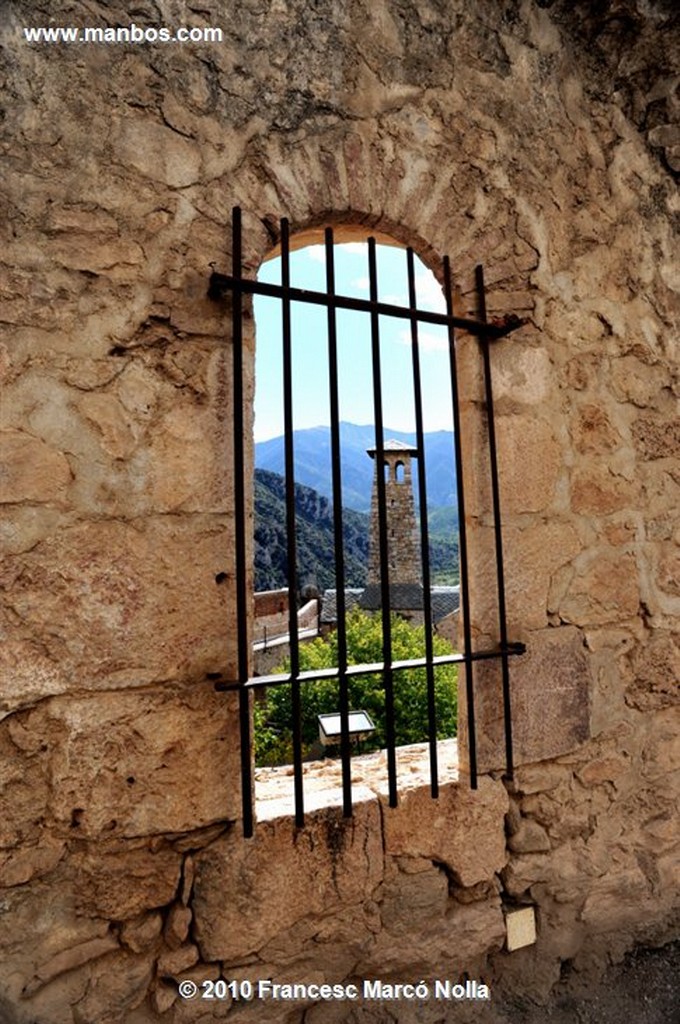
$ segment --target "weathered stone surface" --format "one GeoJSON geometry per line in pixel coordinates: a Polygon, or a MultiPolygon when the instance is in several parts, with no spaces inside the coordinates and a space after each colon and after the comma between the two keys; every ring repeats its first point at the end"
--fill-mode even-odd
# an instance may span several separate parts
{"type": "Polygon", "coordinates": [[[522,818],[517,829],[510,837],[508,841],[508,848],[515,853],[536,853],[549,851],[551,847],[550,840],[544,828],[536,822],[528,818],[522,818]]]}
{"type": "Polygon", "coordinates": [[[508,796],[502,784],[482,777],[477,791],[471,791],[464,782],[442,786],[438,801],[432,800],[426,786],[405,792],[398,807],[384,809],[384,825],[387,847],[392,854],[424,857],[445,866],[462,886],[471,886],[494,875],[504,865],[506,857],[503,821],[508,808],[508,796]],[[460,827],[451,830],[450,821],[460,822],[460,827]],[[474,845],[469,842],[470,835],[478,837],[474,845]]]}
{"type": "MultiPolygon", "coordinates": [[[[0,849],[4,850],[0,856],[16,858],[15,869],[19,874],[41,861],[43,832],[41,824],[46,819],[49,796],[49,782],[42,757],[40,739],[33,749],[26,750],[14,739],[18,730],[11,730],[12,720],[0,724],[0,786],[3,796],[4,813],[0,819],[0,849]],[[14,846],[21,847],[12,852],[14,846]]],[[[54,838],[50,837],[45,843],[44,853],[49,861],[55,848],[54,838]]],[[[0,875],[0,885],[5,879],[0,875]]]]}
{"type": "MultiPolygon", "coordinates": [[[[532,632],[526,636],[527,652],[511,659],[509,665],[513,732],[514,761],[516,765],[548,760],[573,749],[586,741],[589,735],[589,697],[591,682],[587,659],[581,634],[575,628],[563,627],[532,632]]],[[[477,750],[480,768],[485,771],[503,768],[505,761],[505,749],[501,667],[480,664],[476,667],[477,687],[476,714],[485,727],[477,730],[477,750]]],[[[461,743],[466,736],[465,696],[463,691],[459,694],[461,743]]]]}
{"type": "Polygon", "coordinates": [[[59,862],[64,852],[65,842],[48,837],[38,846],[20,848],[10,852],[0,850],[0,886],[8,886],[21,885],[51,872],[59,862]]]}
{"type": "Polygon", "coordinates": [[[394,899],[402,911],[395,914],[396,921],[387,920],[368,956],[358,965],[361,976],[392,976],[400,980],[406,975],[422,978],[431,970],[434,977],[462,973],[475,957],[501,947],[505,931],[499,897],[466,904],[445,901],[446,879],[429,887],[420,876],[402,876],[393,888],[388,887],[386,900],[394,899]],[[403,916],[403,906],[413,906],[411,924],[403,916]],[[417,894],[415,904],[412,897],[417,894]]]}
{"type": "MultiPolygon", "coordinates": [[[[145,524],[102,522],[84,524],[54,534],[29,552],[5,561],[5,568],[19,576],[10,604],[21,620],[20,628],[26,642],[41,643],[46,656],[57,665],[64,688],[138,686],[155,680],[201,678],[209,671],[228,671],[223,634],[232,618],[225,589],[217,587],[214,576],[224,567],[226,557],[222,538],[223,522],[209,516],[199,524],[186,518],[160,517],[145,524]]],[[[45,674],[47,692],[54,692],[54,671],[45,674]]]]}
{"type": "Polygon", "coordinates": [[[580,408],[574,418],[572,428],[572,434],[576,449],[582,454],[602,454],[616,450],[623,443],[623,439],[619,433],[612,424],[607,412],[601,406],[588,403],[580,408]]]}
{"type": "Polygon", "coordinates": [[[563,460],[562,453],[549,423],[530,416],[503,416],[498,419],[498,461],[502,482],[504,507],[511,513],[541,512],[552,505],[556,486],[563,460]],[[527,473],[527,467],[531,467],[531,471],[527,473]]]}
{"type": "Polygon", "coordinates": [[[94,858],[85,854],[75,860],[79,879],[76,897],[82,912],[96,913],[101,918],[117,921],[123,921],[137,916],[146,911],[168,904],[176,893],[180,875],[180,862],[178,857],[171,849],[161,849],[156,852],[145,849],[132,848],[116,853],[99,854],[94,858]]]}
{"type": "Polygon", "coordinates": [[[160,981],[156,983],[151,995],[151,1000],[154,1011],[161,1016],[168,1011],[178,999],[177,985],[164,983],[160,981]]]}
{"type": "Polygon", "coordinates": [[[167,916],[163,932],[165,942],[172,949],[178,949],[187,939],[192,918],[192,912],[190,908],[181,904],[174,904],[170,909],[167,916]]]}
{"type": "Polygon", "coordinates": [[[66,456],[60,451],[54,449],[38,438],[19,430],[2,430],[0,434],[0,503],[29,502],[51,502],[63,500],[67,489],[72,479],[72,472],[66,456]]]}
{"type": "Polygon", "coordinates": [[[601,550],[581,560],[577,571],[575,566],[565,596],[558,602],[556,609],[562,619],[580,626],[605,624],[624,621],[637,614],[640,599],[637,564],[633,555],[601,550]]]}
{"type": "MultiPolygon", "coordinates": [[[[571,524],[554,520],[534,526],[531,530],[511,528],[504,529],[504,552],[506,572],[506,599],[510,633],[544,628],[549,620],[549,598],[551,583],[554,573],[562,566],[570,562],[580,549],[579,537],[571,524]]],[[[479,610],[488,613],[489,618],[497,614],[497,594],[494,580],[488,577],[484,596],[484,603],[479,610]]],[[[474,585],[474,592],[479,609],[480,588],[474,585]]]]}
{"type": "Polygon", "coordinates": [[[163,926],[162,915],[156,911],[125,922],[120,931],[121,942],[135,953],[145,952],[152,947],[160,936],[163,926]]]}
{"type": "Polygon", "coordinates": [[[592,463],[586,468],[577,470],[573,473],[571,485],[572,493],[572,509],[578,513],[598,516],[607,515],[636,505],[637,491],[636,483],[625,476],[614,472],[608,463],[592,463]]]}
{"type": "Polygon", "coordinates": [[[73,1007],[73,1024],[118,1024],[126,1019],[126,1014],[142,1003],[146,996],[152,977],[152,963],[144,959],[125,953],[115,953],[99,960],[93,971],[93,978],[83,999],[73,1007]]]}
{"type": "Polygon", "coordinates": [[[652,460],[676,457],[680,451],[680,420],[676,419],[670,421],[657,417],[650,417],[640,416],[633,426],[633,436],[637,450],[644,459],[652,460]]]}
{"type": "Polygon", "coordinates": [[[0,668],[4,683],[0,699],[0,719],[13,712],[30,706],[44,697],[63,692],[68,684],[56,659],[47,656],[44,647],[36,641],[18,639],[9,637],[2,647],[0,654],[0,668]]]}
{"type": "Polygon", "coordinates": [[[57,976],[98,958],[118,948],[118,943],[115,935],[108,935],[101,938],[97,938],[67,949],[38,966],[35,976],[26,986],[25,993],[29,997],[37,990],[50,982],[57,976]]]}
{"type": "Polygon", "coordinates": [[[637,647],[628,659],[632,678],[626,690],[626,703],[639,710],[648,711],[672,706],[678,703],[678,682],[680,678],[680,639],[677,635],[659,631],[652,636],[646,645],[637,647]]]}
{"type": "MultiPolygon", "coordinates": [[[[234,703],[204,686],[200,690],[193,686],[171,694],[161,690],[138,693],[119,692],[97,699],[59,700],[46,709],[35,710],[27,721],[31,731],[52,733],[53,741],[49,746],[52,798],[51,811],[65,833],[91,837],[102,835],[146,836],[167,831],[180,831],[236,817],[239,794],[226,791],[221,781],[234,763],[235,750],[227,748],[229,709],[234,703]],[[186,764],[198,761],[206,766],[200,775],[187,774],[186,764]]],[[[231,712],[231,730],[236,726],[231,712]]]]}
{"type": "Polygon", "coordinates": [[[296,834],[293,822],[288,818],[260,822],[253,840],[246,844],[237,833],[226,837],[196,856],[196,877],[194,885],[194,931],[203,959],[212,960],[244,957],[299,920],[363,902],[382,879],[383,865],[379,807],[376,798],[359,790],[353,819],[343,819],[336,809],[314,815],[305,831],[296,834]],[[223,896],[228,891],[230,898],[226,904],[223,896]]]}
{"type": "Polygon", "coordinates": [[[95,427],[101,436],[101,443],[105,452],[117,459],[127,458],[135,448],[135,432],[120,402],[112,395],[101,393],[84,395],[80,400],[79,407],[81,412],[95,427]]]}
{"type": "Polygon", "coordinates": [[[175,187],[183,187],[191,184],[197,180],[201,162],[200,151],[192,142],[169,128],[148,119],[125,119],[117,127],[117,150],[119,162],[127,164],[151,179],[175,187]]]}
{"type": "Polygon", "coordinates": [[[176,978],[195,965],[199,959],[199,952],[195,945],[187,945],[172,951],[166,952],[161,955],[158,960],[157,967],[158,972],[161,977],[171,977],[176,978]]]}

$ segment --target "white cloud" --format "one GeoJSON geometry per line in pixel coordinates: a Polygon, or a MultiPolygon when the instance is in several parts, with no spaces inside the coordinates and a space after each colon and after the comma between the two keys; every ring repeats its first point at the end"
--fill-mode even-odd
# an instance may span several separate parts
{"type": "Polygon", "coordinates": [[[368,291],[370,284],[368,277],[362,277],[353,281],[353,286],[358,289],[364,291],[368,291]]]}
{"type": "Polygon", "coordinates": [[[307,255],[311,260],[325,265],[326,261],[326,253],[324,245],[312,245],[305,248],[305,251],[307,255]]]}
{"type": "MultiPolygon", "coordinates": [[[[421,353],[440,352],[448,352],[448,337],[445,332],[435,333],[419,330],[418,337],[419,350],[421,353]]],[[[399,331],[398,340],[401,344],[411,346],[411,336],[410,331],[406,330],[399,331]]]]}
{"type": "Polygon", "coordinates": [[[430,272],[418,273],[416,276],[416,292],[418,304],[420,308],[426,309],[442,313],[446,313],[446,304],[442,290],[439,284],[430,272]]]}
{"type": "Polygon", "coordinates": [[[350,242],[348,243],[338,243],[345,253],[352,254],[356,254],[365,256],[367,251],[367,243],[363,242],[350,242]]]}

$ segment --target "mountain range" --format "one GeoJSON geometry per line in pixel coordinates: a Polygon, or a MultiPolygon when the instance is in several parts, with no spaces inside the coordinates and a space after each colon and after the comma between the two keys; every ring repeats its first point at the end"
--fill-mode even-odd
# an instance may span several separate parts
{"type": "MultiPolygon", "coordinates": [[[[341,422],[340,430],[343,507],[362,512],[369,512],[373,477],[374,461],[367,454],[367,449],[375,446],[374,426],[341,422]]],[[[327,498],[332,499],[331,456],[330,429],[327,425],[294,431],[293,438],[296,482],[311,488],[327,498]]],[[[428,504],[431,514],[439,506],[456,509],[456,477],[452,432],[438,431],[425,434],[424,441],[427,474],[428,504]]],[[[283,475],[285,463],[283,436],[255,443],[255,468],[283,475]]],[[[416,434],[384,428],[384,440],[393,439],[414,445],[416,434]]],[[[413,459],[413,486],[415,499],[418,504],[417,470],[419,459],[413,459]]]]}

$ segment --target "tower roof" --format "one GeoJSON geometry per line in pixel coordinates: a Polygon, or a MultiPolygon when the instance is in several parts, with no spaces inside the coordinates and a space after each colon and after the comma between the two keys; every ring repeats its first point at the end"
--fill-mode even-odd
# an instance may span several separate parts
{"type": "MultiPolygon", "coordinates": [[[[384,442],[383,448],[384,454],[398,454],[409,455],[414,457],[418,457],[418,449],[414,446],[395,439],[390,439],[384,442]]],[[[378,451],[376,447],[367,448],[367,453],[372,459],[378,451]]]]}

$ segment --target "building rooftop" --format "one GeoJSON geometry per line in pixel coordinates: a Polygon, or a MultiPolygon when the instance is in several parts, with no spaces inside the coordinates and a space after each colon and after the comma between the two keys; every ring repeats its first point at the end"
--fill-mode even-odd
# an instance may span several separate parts
{"type": "MultiPolygon", "coordinates": [[[[414,446],[395,439],[389,439],[384,442],[383,449],[384,453],[388,454],[392,453],[407,454],[417,458],[419,450],[414,446]]],[[[372,459],[377,451],[376,447],[367,448],[367,453],[372,459]]]]}
{"type": "MultiPolygon", "coordinates": [[[[433,621],[435,625],[448,615],[457,611],[460,604],[459,586],[436,586],[431,588],[431,605],[433,621]]],[[[397,584],[390,587],[391,607],[394,611],[408,611],[423,610],[423,596],[422,587],[418,584],[397,584]]],[[[376,584],[369,584],[365,589],[349,588],[345,589],[345,607],[348,612],[356,606],[373,611],[380,609],[380,587],[376,584]]],[[[320,620],[322,624],[331,625],[337,623],[337,589],[329,589],[324,592],[320,620]]]]}

